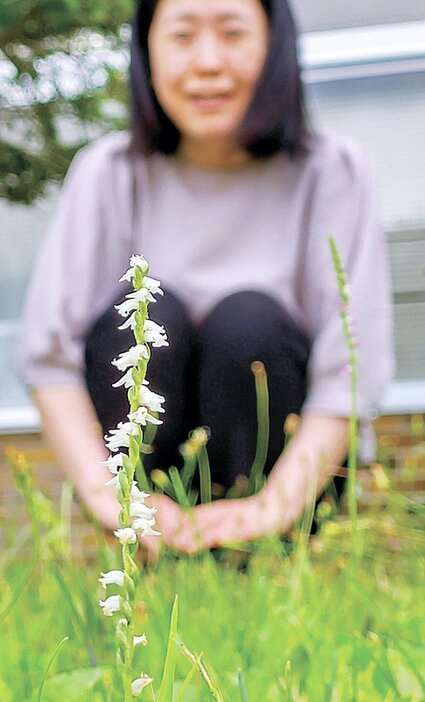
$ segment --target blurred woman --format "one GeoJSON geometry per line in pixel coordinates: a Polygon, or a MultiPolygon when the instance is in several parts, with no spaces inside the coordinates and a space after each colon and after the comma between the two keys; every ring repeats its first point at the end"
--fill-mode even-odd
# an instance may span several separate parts
{"type": "Polygon", "coordinates": [[[118,508],[97,463],[106,457],[98,420],[105,432],[126,416],[126,391],[110,388],[117,376],[109,362],[132,341],[116,329],[119,319],[113,305],[126,294],[118,283],[132,253],[143,253],[167,294],[151,309],[153,318],[167,327],[171,346],[154,353],[148,370],[152,389],[166,396],[166,419],[158,431],[148,468],[178,463],[178,447],[192,427],[206,424],[211,430],[209,449],[213,481],[225,489],[249,471],[255,454],[256,426],[255,390],[250,365],[255,359],[265,362],[270,390],[270,442],[266,465],[267,483],[256,496],[197,506],[191,520],[166,496],[155,496],[163,539],[178,550],[189,551],[278,532],[285,533],[305,506],[313,487],[318,494],[346,455],[350,392],[345,372],[348,356],[339,315],[338,295],[327,238],[334,236],[348,273],[359,351],[358,418],[367,423],[392,372],[391,309],[385,241],[376,221],[373,191],[367,162],[356,146],[307,129],[293,18],[285,0],[140,0],[133,24],[131,59],[132,120],[130,133],[112,133],[83,149],[74,160],[64,184],[55,221],[44,244],[29,292],[24,322],[22,367],[66,474],[71,477],[82,500],[106,527],[115,528],[118,508]],[[288,413],[301,413],[300,429],[283,454],[283,424],[288,413]]]}

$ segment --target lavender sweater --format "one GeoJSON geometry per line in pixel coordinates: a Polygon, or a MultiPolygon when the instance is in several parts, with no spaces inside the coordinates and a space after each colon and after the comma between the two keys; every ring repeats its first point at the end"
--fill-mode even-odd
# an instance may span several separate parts
{"type": "Polygon", "coordinates": [[[27,297],[19,355],[22,372],[29,386],[83,383],[84,339],[89,326],[120,293],[119,278],[127,268],[130,253],[142,253],[151,264],[151,274],[179,296],[196,322],[222,297],[240,289],[259,289],[277,298],[312,341],[308,370],[308,394],[303,410],[346,417],[350,411],[349,379],[343,371],[349,361],[339,313],[338,294],[328,241],[330,234],[334,236],[348,273],[359,352],[358,414],[363,419],[373,416],[378,400],[393,372],[391,305],[387,255],[383,234],[377,224],[371,178],[363,157],[356,146],[320,135],[313,138],[309,154],[294,161],[282,154],[229,170],[200,167],[175,157],[156,155],[146,159],[127,155],[128,134],[115,132],[82,149],[74,159],[61,192],[57,212],[42,247],[27,297]]]}

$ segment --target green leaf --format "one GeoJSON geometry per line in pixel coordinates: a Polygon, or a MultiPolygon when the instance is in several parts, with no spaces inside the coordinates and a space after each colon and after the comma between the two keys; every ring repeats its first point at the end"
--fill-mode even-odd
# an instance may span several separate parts
{"type": "Polygon", "coordinates": [[[177,632],[178,612],[178,595],[176,595],[174,601],[171,617],[169,634],[166,657],[162,679],[158,698],[158,702],[173,702],[173,692],[177,653],[177,649],[175,641],[177,632]]]}

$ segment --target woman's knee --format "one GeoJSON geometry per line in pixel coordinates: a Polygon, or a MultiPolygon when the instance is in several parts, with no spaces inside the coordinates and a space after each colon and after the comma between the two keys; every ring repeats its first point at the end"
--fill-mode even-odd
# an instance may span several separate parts
{"type": "Polygon", "coordinates": [[[271,356],[294,353],[299,361],[306,362],[308,355],[308,342],[304,334],[298,328],[290,316],[279,302],[265,292],[253,290],[245,290],[230,295],[219,302],[206,317],[199,333],[201,348],[220,351],[223,355],[221,360],[235,355],[241,359],[262,360],[271,356]]]}

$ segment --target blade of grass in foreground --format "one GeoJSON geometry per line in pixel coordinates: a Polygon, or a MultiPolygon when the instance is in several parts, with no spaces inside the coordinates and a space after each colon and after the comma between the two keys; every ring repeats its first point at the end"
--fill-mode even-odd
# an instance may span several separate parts
{"type": "Polygon", "coordinates": [[[208,689],[213,696],[216,702],[225,702],[223,695],[220,689],[216,675],[206,665],[202,660],[202,654],[198,655],[193,654],[187,647],[182,640],[178,640],[178,644],[184,654],[192,664],[196,666],[197,669],[200,673],[208,689]]]}
{"type": "Polygon", "coordinates": [[[60,642],[55,649],[44,672],[39,688],[37,696],[37,702],[41,702],[42,698],[43,691],[47,676],[51,666],[55,658],[58,654],[63,645],[69,640],[69,636],[65,636],[60,642]]]}
{"type": "Polygon", "coordinates": [[[193,680],[196,672],[198,671],[198,666],[194,663],[178,692],[175,702],[186,702],[186,695],[191,686],[193,680]]]}
{"type": "Polygon", "coordinates": [[[176,639],[178,616],[178,597],[176,594],[171,615],[170,628],[166,656],[163,674],[158,698],[158,702],[173,702],[173,693],[176,662],[177,652],[176,639]]]}
{"type": "Polygon", "coordinates": [[[242,670],[240,669],[239,668],[238,675],[239,687],[241,699],[241,702],[250,702],[244,675],[242,670]]]}

